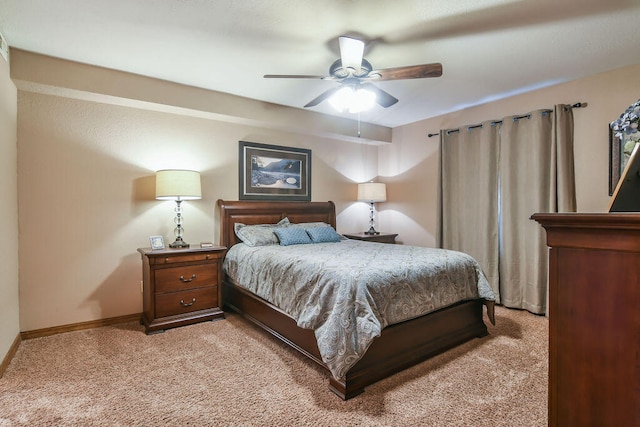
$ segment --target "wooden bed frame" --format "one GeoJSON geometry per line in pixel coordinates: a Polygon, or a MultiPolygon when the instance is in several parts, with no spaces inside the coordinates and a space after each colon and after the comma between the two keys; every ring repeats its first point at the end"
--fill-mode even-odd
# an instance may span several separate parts
{"type": "MultiPolygon", "coordinates": [[[[488,335],[487,328],[483,321],[483,304],[487,306],[487,313],[493,324],[493,301],[478,299],[458,303],[412,320],[386,327],[379,338],[375,339],[362,359],[349,370],[344,381],[339,381],[330,376],[329,389],[346,401],[363,392],[366,386],[416,364],[473,338],[488,335]]],[[[295,320],[278,308],[261,298],[238,286],[225,273],[222,284],[222,294],[223,308],[235,311],[328,370],[321,358],[313,330],[299,328],[295,320]]],[[[228,248],[239,242],[234,231],[234,223],[253,224],[274,224],[287,216],[292,223],[321,221],[336,226],[335,206],[333,202],[290,202],[230,201],[218,200],[220,215],[220,243],[228,248]]]]}

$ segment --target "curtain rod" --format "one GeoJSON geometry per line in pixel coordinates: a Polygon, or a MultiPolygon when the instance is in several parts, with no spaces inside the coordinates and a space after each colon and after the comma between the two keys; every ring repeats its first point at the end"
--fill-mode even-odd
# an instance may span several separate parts
{"type": "MultiPolygon", "coordinates": [[[[585,102],[578,102],[571,105],[565,106],[564,109],[566,111],[570,109],[577,108],[586,108],[588,104],[585,102]]],[[[530,118],[532,114],[525,114],[527,115],[515,116],[512,118],[516,121],[525,118],[530,118]]],[[[467,129],[470,130],[476,128],[482,127],[482,124],[473,125],[467,126],[467,129]]],[[[459,132],[460,128],[457,129],[447,130],[447,133],[452,133],[459,132]]],[[[434,136],[438,136],[440,133],[429,133],[426,135],[430,138],[434,136]]],[[[502,120],[491,121],[491,125],[494,125],[502,123],[502,120]]],[[[543,111],[543,114],[546,113],[552,112],[553,110],[548,109],[543,111]]]]}

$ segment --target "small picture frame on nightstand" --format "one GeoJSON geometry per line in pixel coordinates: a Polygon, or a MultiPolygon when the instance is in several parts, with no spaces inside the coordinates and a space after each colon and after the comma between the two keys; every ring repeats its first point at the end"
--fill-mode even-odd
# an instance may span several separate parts
{"type": "Polygon", "coordinates": [[[152,251],[153,250],[158,250],[165,249],[165,246],[163,236],[150,236],[150,242],[152,251]]]}

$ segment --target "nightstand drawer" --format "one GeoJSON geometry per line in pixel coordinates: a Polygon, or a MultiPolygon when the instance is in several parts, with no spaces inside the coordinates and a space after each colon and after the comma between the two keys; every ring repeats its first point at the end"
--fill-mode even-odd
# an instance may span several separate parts
{"type": "Polygon", "coordinates": [[[211,264],[204,264],[171,268],[157,269],[155,272],[155,289],[156,293],[177,291],[213,285],[218,283],[217,268],[217,263],[211,264]]]}
{"type": "Polygon", "coordinates": [[[217,286],[213,286],[204,288],[156,295],[156,317],[162,317],[202,310],[218,306],[218,292],[217,286]]]}
{"type": "Polygon", "coordinates": [[[150,265],[154,265],[158,266],[167,264],[171,264],[187,262],[203,262],[211,260],[218,258],[217,254],[207,253],[191,253],[181,254],[175,253],[177,254],[165,254],[162,256],[154,256],[149,258],[150,265]]]}

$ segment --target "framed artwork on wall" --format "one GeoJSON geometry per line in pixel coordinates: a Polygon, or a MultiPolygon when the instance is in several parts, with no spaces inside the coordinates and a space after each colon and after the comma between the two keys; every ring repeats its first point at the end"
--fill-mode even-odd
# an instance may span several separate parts
{"type": "Polygon", "coordinates": [[[628,134],[622,133],[620,137],[616,136],[616,131],[609,129],[609,196],[612,196],[623,172],[629,160],[635,146],[640,138],[639,134],[628,134]]]}
{"type": "Polygon", "coordinates": [[[311,201],[311,150],[304,149],[239,141],[239,200],[248,200],[311,201]]]}

